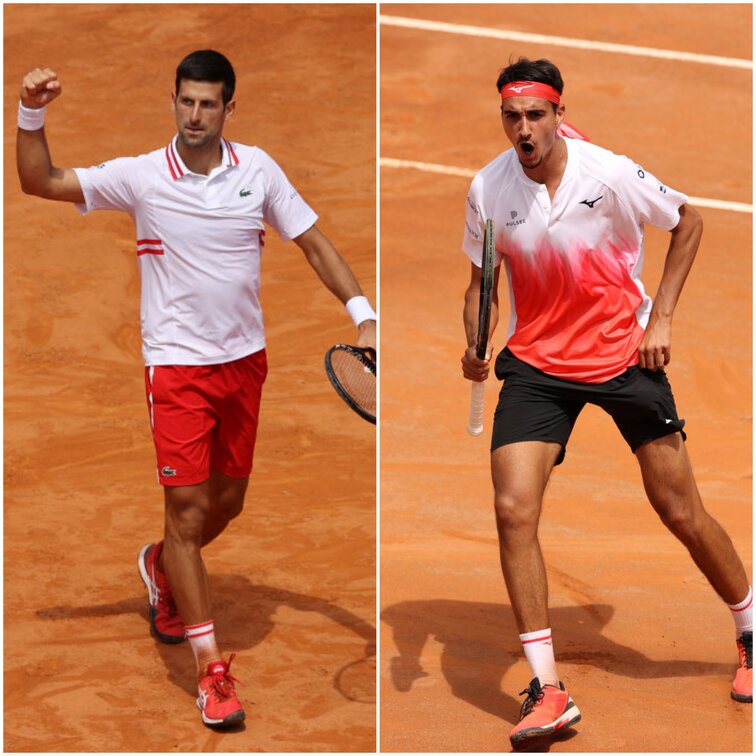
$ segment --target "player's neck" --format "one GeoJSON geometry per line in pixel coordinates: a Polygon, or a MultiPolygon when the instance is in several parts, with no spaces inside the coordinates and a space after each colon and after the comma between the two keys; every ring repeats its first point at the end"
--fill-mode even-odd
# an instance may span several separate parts
{"type": "Polygon", "coordinates": [[[222,161],[222,150],[219,139],[210,145],[199,147],[190,147],[184,144],[181,139],[177,140],[178,151],[181,158],[185,165],[191,172],[202,175],[209,175],[213,169],[221,165],[222,161]]]}
{"type": "Polygon", "coordinates": [[[522,168],[529,179],[538,183],[545,184],[552,199],[563,177],[567,162],[567,146],[563,137],[557,136],[551,150],[546,154],[541,162],[536,168],[530,169],[522,168]]]}

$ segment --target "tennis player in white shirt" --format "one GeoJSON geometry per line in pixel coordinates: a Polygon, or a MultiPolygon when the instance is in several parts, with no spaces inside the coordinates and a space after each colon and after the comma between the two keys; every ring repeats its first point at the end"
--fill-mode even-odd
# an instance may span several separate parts
{"type": "Polygon", "coordinates": [[[142,277],[141,319],[146,390],[157,460],[158,477],[165,494],[165,540],[143,546],[138,558],[139,571],[148,589],[151,631],[159,641],[176,644],[188,637],[198,666],[198,706],[206,726],[231,727],[245,718],[229,668],[233,655],[224,660],[216,644],[207,577],[200,551],[241,512],[252,464],[262,387],[267,371],[264,330],[259,298],[260,258],[266,223],[297,244],[325,286],[344,303],[357,328],[357,346],[376,348],[376,315],[347,264],[316,225],[317,215],[301,198],[274,160],[259,148],[226,141],[222,131],[236,108],[234,70],[225,56],[211,49],[190,53],[177,67],[173,107],[178,132],[169,144],[143,156],[118,158],[91,168],[64,169],[53,166],[43,129],[45,108],[62,93],[60,78],[50,69],[35,69],[22,80],[16,162],[23,191],[43,198],[74,203],[83,214],[100,208],[128,212],[136,225],[136,254],[142,277]]]}
{"type": "Polygon", "coordinates": [[[488,379],[491,355],[480,361],[475,352],[484,224],[487,217],[495,220],[497,258],[507,277],[511,313],[506,346],[495,360],[495,375],[503,381],[492,432],[491,461],[502,570],[532,676],[517,724],[509,736],[513,747],[523,747],[576,723],[582,715],[557,675],[548,611],[546,573],[537,533],[544,491],[554,466],[562,462],[571,431],[585,403],[594,403],[609,413],[639,462],[646,494],[665,525],[682,543],[734,617],[740,665],[732,684],[731,697],[743,703],[752,702],[752,592],[744,567],[728,535],[703,508],[685,446],[685,434],[664,369],[670,360],[672,315],[701,240],[702,220],[685,195],[667,187],[634,162],[592,144],[565,121],[560,71],[549,61],[521,59],[500,72],[497,82],[504,131],[512,146],[474,176],[468,198],[463,250],[471,260],[471,276],[465,299],[464,322],[468,346],[462,358],[463,375],[474,382],[488,379]],[[672,233],[664,270],[653,304],[642,284],[643,227],[647,222],[672,233]]]}

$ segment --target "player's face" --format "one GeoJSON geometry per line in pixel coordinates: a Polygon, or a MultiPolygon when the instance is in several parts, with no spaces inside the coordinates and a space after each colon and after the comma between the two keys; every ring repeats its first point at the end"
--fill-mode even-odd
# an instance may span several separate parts
{"type": "Polygon", "coordinates": [[[548,156],[556,141],[556,130],[563,120],[564,106],[559,104],[556,113],[548,100],[532,97],[513,97],[504,100],[502,108],[502,121],[505,132],[517,152],[520,163],[525,169],[534,169],[540,166],[544,159],[548,156]]]}
{"type": "Polygon", "coordinates": [[[222,82],[207,82],[181,79],[179,91],[173,95],[173,107],[175,112],[179,138],[186,147],[199,149],[211,146],[219,142],[225,121],[234,111],[236,101],[232,100],[224,106],[222,96],[223,86],[222,82]]]}

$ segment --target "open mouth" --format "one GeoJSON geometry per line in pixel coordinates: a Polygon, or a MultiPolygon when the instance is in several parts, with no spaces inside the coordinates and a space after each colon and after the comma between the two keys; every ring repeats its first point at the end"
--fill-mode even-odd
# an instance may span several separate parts
{"type": "Polygon", "coordinates": [[[521,147],[526,156],[531,156],[534,151],[534,145],[530,143],[526,142],[521,144],[521,147]]]}

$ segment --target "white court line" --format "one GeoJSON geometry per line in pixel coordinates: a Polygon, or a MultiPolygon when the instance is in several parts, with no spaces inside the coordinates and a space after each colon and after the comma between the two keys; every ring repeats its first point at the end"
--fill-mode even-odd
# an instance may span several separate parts
{"type": "Polygon", "coordinates": [[[629,45],[512,31],[394,16],[380,15],[379,20],[382,25],[456,34],[537,44],[541,44],[638,56],[697,63],[752,70],[754,61],[749,60],[629,45]]]}
{"type": "MultiPolygon", "coordinates": [[[[415,161],[403,160],[385,157],[380,157],[380,163],[381,167],[412,169],[430,173],[471,178],[475,175],[476,171],[469,169],[415,161]]],[[[754,207],[750,204],[689,196],[690,203],[695,206],[741,213],[752,213],[754,207]]]]}

